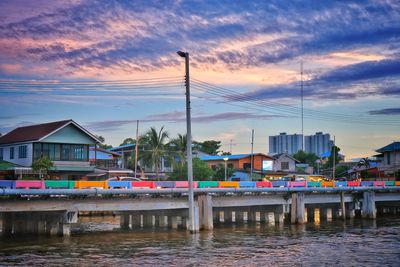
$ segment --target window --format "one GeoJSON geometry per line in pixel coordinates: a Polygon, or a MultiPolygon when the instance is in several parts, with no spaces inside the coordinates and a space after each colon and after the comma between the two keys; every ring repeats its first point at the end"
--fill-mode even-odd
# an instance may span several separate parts
{"type": "Polygon", "coordinates": [[[3,148],[0,148],[0,160],[3,160],[3,148]]]}
{"type": "Polygon", "coordinates": [[[246,170],[251,168],[251,163],[243,163],[243,169],[245,169],[246,170]]]}
{"type": "Polygon", "coordinates": [[[10,147],[10,159],[14,159],[14,147],[10,147]]]}
{"type": "Polygon", "coordinates": [[[21,146],[19,146],[18,151],[19,149],[18,153],[18,157],[21,158],[27,158],[27,146],[25,145],[21,146]]]}
{"type": "Polygon", "coordinates": [[[281,170],[288,170],[289,168],[289,162],[281,162],[281,170]]]}
{"type": "Polygon", "coordinates": [[[37,160],[40,159],[42,151],[41,144],[39,143],[34,143],[33,148],[33,156],[35,162],[37,160]]]}

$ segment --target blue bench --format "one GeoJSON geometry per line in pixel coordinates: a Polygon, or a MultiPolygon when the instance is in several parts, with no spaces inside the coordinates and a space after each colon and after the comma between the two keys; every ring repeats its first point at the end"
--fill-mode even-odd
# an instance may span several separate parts
{"type": "Polygon", "coordinates": [[[335,187],[346,187],[347,186],[347,182],[345,181],[335,181],[335,187]]]}
{"type": "Polygon", "coordinates": [[[256,187],[256,182],[248,181],[240,181],[239,183],[239,187],[242,188],[252,188],[256,187]]]}
{"type": "Polygon", "coordinates": [[[0,180],[0,188],[5,188],[14,189],[15,187],[15,181],[11,180],[0,180]]]}
{"type": "Polygon", "coordinates": [[[361,184],[361,186],[369,187],[373,187],[374,186],[374,182],[372,181],[362,181],[361,184]]]}
{"type": "Polygon", "coordinates": [[[272,186],[275,187],[286,187],[288,186],[288,182],[286,181],[272,181],[272,186]]]}
{"type": "Polygon", "coordinates": [[[132,184],[131,181],[108,181],[108,188],[112,189],[113,188],[125,188],[130,189],[132,188],[132,184]]]}

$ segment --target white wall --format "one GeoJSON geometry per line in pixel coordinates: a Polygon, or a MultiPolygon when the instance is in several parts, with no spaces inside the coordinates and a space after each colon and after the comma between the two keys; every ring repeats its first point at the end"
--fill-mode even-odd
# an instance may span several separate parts
{"type": "Polygon", "coordinates": [[[1,146],[0,147],[3,148],[3,161],[11,162],[12,163],[27,167],[29,167],[32,165],[33,147],[32,143],[27,143],[23,144],[17,144],[13,145],[1,146]],[[26,145],[27,147],[27,153],[26,158],[19,158],[19,146],[23,146],[26,145]],[[10,148],[14,146],[14,159],[10,159],[10,148]]]}

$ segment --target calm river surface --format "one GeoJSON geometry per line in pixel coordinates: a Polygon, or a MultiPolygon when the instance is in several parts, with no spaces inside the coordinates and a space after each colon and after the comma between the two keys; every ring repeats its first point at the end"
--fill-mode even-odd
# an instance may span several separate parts
{"type": "Polygon", "coordinates": [[[66,238],[28,238],[0,239],[0,266],[169,266],[400,266],[400,216],[371,221],[335,222],[311,223],[301,226],[250,225],[238,226],[217,226],[213,231],[192,235],[183,230],[157,230],[125,231],[113,230],[119,227],[118,219],[113,217],[91,218],[82,218],[79,224],[73,228],[73,234],[66,238]]]}

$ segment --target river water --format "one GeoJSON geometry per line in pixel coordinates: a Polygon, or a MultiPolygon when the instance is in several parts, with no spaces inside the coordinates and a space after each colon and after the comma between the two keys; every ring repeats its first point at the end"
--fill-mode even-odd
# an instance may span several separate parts
{"type": "Polygon", "coordinates": [[[381,218],[375,221],[357,220],[344,223],[340,221],[314,223],[298,226],[287,225],[281,226],[256,224],[239,226],[231,225],[227,226],[219,225],[212,231],[204,231],[196,235],[189,234],[184,230],[152,230],[124,231],[116,230],[119,226],[118,218],[109,217],[89,218],[81,218],[70,237],[28,238],[24,237],[8,239],[0,239],[0,266],[167,266],[400,266],[400,216],[381,218]]]}

